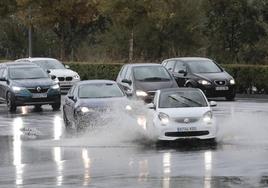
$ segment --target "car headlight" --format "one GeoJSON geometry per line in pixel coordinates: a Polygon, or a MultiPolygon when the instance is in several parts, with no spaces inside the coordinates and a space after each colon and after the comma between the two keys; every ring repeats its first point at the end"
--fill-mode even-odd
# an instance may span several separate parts
{"type": "Polygon", "coordinates": [[[83,113],[83,114],[91,112],[95,112],[93,111],[95,110],[87,107],[81,107],[77,110],[79,111],[83,113]]]}
{"type": "Polygon", "coordinates": [[[206,112],[203,116],[203,120],[204,122],[209,124],[213,122],[212,121],[213,116],[211,111],[206,112]]]}
{"type": "Polygon", "coordinates": [[[132,107],[130,105],[126,105],[125,109],[128,111],[131,111],[132,109],[132,107]]]}
{"type": "Polygon", "coordinates": [[[142,116],[141,116],[137,118],[137,122],[139,126],[141,126],[145,131],[147,129],[147,125],[146,127],[147,122],[146,117],[142,116]]]}
{"type": "Polygon", "coordinates": [[[205,80],[198,80],[198,83],[202,85],[211,85],[211,83],[209,81],[205,80]]]}
{"type": "Polygon", "coordinates": [[[59,85],[60,84],[56,84],[52,86],[51,85],[51,89],[52,89],[56,90],[60,88],[59,85]]]}
{"type": "Polygon", "coordinates": [[[231,85],[234,85],[235,84],[235,80],[233,79],[231,79],[230,82],[231,85]]]}
{"type": "Polygon", "coordinates": [[[23,90],[24,88],[16,86],[12,86],[12,90],[15,92],[19,92],[23,90]]]}
{"type": "Polygon", "coordinates": [[[167,114],[160,112],[158,115],[158,117],[163,125],[165,125],[169,123],[169,116],[167,114]]]}
{"type": "Polygon", "coordinates": [[[78,75],[73,76],[74,79],[80,79],[80,76],[78,75]]]}
{"type": "Polygon", "coordinates": [[[145,97],[149,95],[145,92],[140,90],[137,90],[136,93],[136,95],[140,97],[145,97]]]}

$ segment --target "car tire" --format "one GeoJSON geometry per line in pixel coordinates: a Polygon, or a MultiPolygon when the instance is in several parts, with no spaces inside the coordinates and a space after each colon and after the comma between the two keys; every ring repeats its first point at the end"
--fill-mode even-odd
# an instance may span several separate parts
{"type": "Polygon", "coordinates": [[[42,109],[42,105],[35,105],[35,111],[41,111],[42,109]]]}
{"type": "Polygon", "coordinates": [[[193,88],[193,84],[189,83],[188,84],[187,82],[186,87],[191,88],[193,88]]]}
{"type": "Polygon", "coordinates": [[[7,105],[9,112],[15,112],[17,108],[17,105],[16,107],[15,102],[14,97],[13,97],[11,92],[8,92],[6,97],[7,105]]]}
{"type": "Polygon", "coordinates": [[[52,107],[53,111],[58,111],[60,109],[61,105],[61,103],[54,103],[56,104],[52,104],[52,107]]]}
{"type": "Polygon", "coordinates": [[[235,94],[231,94],[229,95],[228,95],[225,97],[227,101],[234,101],[235,97],[235,94]]]}

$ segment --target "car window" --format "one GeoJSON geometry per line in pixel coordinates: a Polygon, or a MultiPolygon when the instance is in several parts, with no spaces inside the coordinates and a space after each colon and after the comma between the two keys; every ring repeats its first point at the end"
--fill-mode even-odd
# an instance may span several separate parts
{"type": "Polygon", "coordinates": [[[168,72],[163,66],[141,66],[137,67],[134,67],[133,69],[133,73],[135,80],[146,82],[146,81],[150,82],[151,81],[167,81],[171,80],[170,74],[168,72]]]}
{"type": "Polygon", "coordinates": [[[3,68],[0,68],[0,78],[3,78],[3,74],[4,70],[3,68]]]}
{"type": "Polygon", "coordinates": [[[124,77],[128,80],[131,80],[131,68],[128,68],[126,72],[126,76],[124,77]]]}
{"type": "Polygon", "coordinates": [[[39,60],[31,61],[34,63],[46,70],[53,69],[65,69],[64,65],[60,62],[56,60],[52,59],[53,60],[39,60]]]}
{"type": "Polygon", "coordinates": [[[41,68],[37,67],[11,67],[13,68],[9,68],[9,75],[10,79],[15,79],[13,80],[20,79],[33,79],[48,78],[48,76],[41,68]]]}
{"type": "Polygon", "coordinates": [[[183,70],[184,71],[188,70],[187,69],[185,63],[180,61],[177,61],[175,65],[175,67],[174,72],[178,73],[178,72],[183,70]]]}
{"type": "Polygon", "coordinates": [[[168,61],[165,66],[166,69],[170,71],[173,71],[174,67],[175,61],[171,60],[173,61],[168,61]]]}
{"type": "Polygon", "coordinates": [[[177,108],[196,107],[204,107],[208,106],[208,105],[204,97],[200,91],[171,91],[167,92],[163,92],[160,94],[159,107],[160,108],[177,108]]]}
{"type": "Polygon", "coordinates": [[[128,67],[127,66],[123,66],[121,71],[120,74],[121,79],[124,79],[126,74],[126,71],[128,67]]]}
{"type": "Polygon", "coordinates": [[[187,63],[192,73],[215,73],[222,72],[222,69],[212,61],[210,60],[197,60],[195,61],[188,61],[187,63]]]}
{"type": "Polygon", "coordinates": [[[95,84],[84,84],[79,87],[79,91],[78,92],[79,98],[108,98],[119,97],[123,97],[124,95],[123,91],[119,88],[117,84],[103,83],[99,83],[95,84]]]}

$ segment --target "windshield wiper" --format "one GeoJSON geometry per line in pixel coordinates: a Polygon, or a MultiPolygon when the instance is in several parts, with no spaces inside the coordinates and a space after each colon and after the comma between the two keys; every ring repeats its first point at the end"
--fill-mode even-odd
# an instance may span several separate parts
{"type": "Polygon", "coordinates": [[[147,77],[149,78],[145,78],[142,80],[140,81],[169,81],[170,79],[169,78],[157,77],[147,77]]]}
{"type": "Polygon", "coordinates": [[[177,102],[179,102],[187,106],[188,107],[190,107],[190,105],[186,103],[182,102],[184,101],[179,100],[176,98],[170,95],[171,96],[167,96],[170,98],[176,101],[177,102]]]}
{"type": "Polygon", "coordinates": [[[182,98],[186,100],[194,103],[200,106],[202,106],[204,105],[196,101],[186,97],[182,96],[179,96],[182,98]]]}

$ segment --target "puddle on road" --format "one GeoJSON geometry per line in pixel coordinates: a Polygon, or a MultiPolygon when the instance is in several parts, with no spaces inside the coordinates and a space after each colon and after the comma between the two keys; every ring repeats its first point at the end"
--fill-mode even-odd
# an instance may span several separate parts
{"type": "Polygon", "coordinates": [[[251,145],[255,146],[262,145],[268,145],[267,134],[268,136],[268,117],[262,114],[252,113],[236,112],[225,118],[218,118],[219,131],[218,132],[218,139],[217,139],[220,144],[243,145],[251,145]]]}

